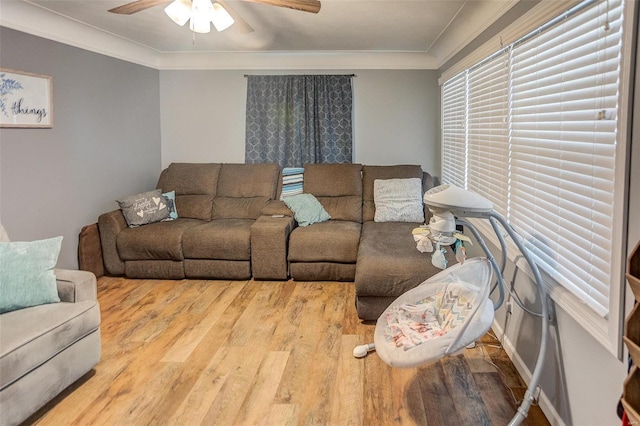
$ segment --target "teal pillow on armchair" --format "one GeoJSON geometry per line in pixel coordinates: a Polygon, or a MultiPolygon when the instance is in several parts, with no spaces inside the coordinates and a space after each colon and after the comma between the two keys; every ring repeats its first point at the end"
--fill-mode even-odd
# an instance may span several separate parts
{"type": "Polygon", "coordinates": [[[53,269],[57,262],[63,236],[30,242],[0,242],[0,313],[2,313],[37,305],[60,302],[57,290],[56,278],[53,269]]]}

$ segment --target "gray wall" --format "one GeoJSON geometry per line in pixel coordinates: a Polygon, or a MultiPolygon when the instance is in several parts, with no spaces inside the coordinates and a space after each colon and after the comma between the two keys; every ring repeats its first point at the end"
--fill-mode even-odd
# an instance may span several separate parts
{"type": "Polygon", "coordinates": [[[53,76],[53,129],[0,129],[0,218],[12,240],[31,240],[64,235],[58,267],[77,267],[77,239],[82,226],[96,222],[99,214],[117,208],[116,198],[155,187],[161,163],[159,107],[159,75],[158,71],[12,30],[0,26],[0,66],[53,76]]]}
{"type": "MultiPolygon", "coordinates": [[[[355,73],[354,83],[354,161],[365,164],[419,164],[427,171],[435,175],[440,173],[440,90],[437,83],[438,71],[343,70],[335,73],[355,73]]],[[[245,71],[160,71],[160,105],[162,121],[162,162],[164,167],[173,162],[244,162],[244,140],[246,89],[245,71]]]]}

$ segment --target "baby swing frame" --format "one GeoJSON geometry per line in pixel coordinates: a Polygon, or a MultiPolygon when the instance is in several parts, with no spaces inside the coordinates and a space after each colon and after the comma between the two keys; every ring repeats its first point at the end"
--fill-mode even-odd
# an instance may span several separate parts
{"type": "MultiPolygon", "coordinates": [[[[507,246],[499,224],[507,232],[529,266],[533,275],[541,307],[541,332],[540,345],[535,366],[523,399],[509,425],[520,425],[527,416],[530,408],[535,399],[535,395],[542,375],[549,336],[549,311],[547,303],[547,293],[540,272],[529,251],[525,248],[517,234],[504,218],[493,210],[490,202],[477,194],[449,185],[442,185],[426,193],[424,198],[431,211],[441,219],[451,222],[447,224],[431,222],[430,227],[432,235],[437,242],[440,235],[450,235],[454,223],[469,229],[484,252],[497,278],[496,284],[490,289],[491,294],[497,286],[499,291],[498,299],[495,303],[495,311],[501,306],[504,300],[504,281],[503,274],[507,256],[507,246]],[[473,224],[461,218],[476,218],[489,220],[501,246],[502,256],[500,267],[480,234],[473,224]],[[453,196],[453,202],[442,203],[429,196],[450,189],[453,196]]],[[[376,349],[374,344],[360,346],[354,349],[354,356],[361,357],[371,350],[376,349]]]]}
{"type": "MultiPolygon", "coordinates": [[[[530,408],[535,399],[535,394],[542,376],[549,335],[549,311],[547,303],[547,293],[539,270],[529,251],[523,245],[520,238],[502,216],[493,211],[478,213],[466,212],[466,217],[473,217],[489,219],[494,231],[499,239],[502,251],[503,267],[506,262],[506,243],[496,223],[497,221],[509,235],[531,269],[538,292],[541,309],[541,332],[540,345],[536,362],[532,375],[523,399],[509,425],[520,425],[527,416],[530,408]]],[[[496,304],[496,310],[500,307],[504,299],[504,281],[501,270],[497,269],[497,264],[477,229],[471,223],[457,218],[456,223],[461,225],[470,230],[485,253],[493,266],[498,278],[497,283],[500,292],[499,300],[496,304]]]]}

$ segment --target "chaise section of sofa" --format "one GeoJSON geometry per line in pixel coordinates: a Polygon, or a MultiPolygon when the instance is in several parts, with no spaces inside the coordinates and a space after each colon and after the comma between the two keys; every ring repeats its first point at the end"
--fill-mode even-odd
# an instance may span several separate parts
{"type": "Polygon", "coordinates": [[[359,242],[362,223],[362,179],[361,175],[362,165],[358,164],[306,164],[304,168],[304,192],[314,195],[332,218],[328,221],[295,228],[290,234],[288,259],[290,274],[294,280],[309,281],[354,281],[359,242]]]}
{"type": "Polygon", "coordinates": [[[175,191],[175,201],[178,219],[129,228],[121,211],[117,210],[101,215],[98,220],[105,268],[109,274],[133,278],[180,279],[185,278],[246,279],[251,277],[251,226],[261,214],[262,209],[275,197],[280,172],[277,164],[173,163],[161,173],[157,187],[164,192],[175,191]]]}
{"type": "MultiPolygon", "coordinates": [[[[418,251],[412,233],[414,228],[424,223],[429,217],[422,217],[420,222],[375,222],[376,213],[374,191],[375,180],[402,179],[413,179],[418,178],[422,180],[422,194],[433,186],[431,176],[423,171],[419,165],[379,166],[365,166],[363,168],[363,224],[358,252],[355,277],[356,299],[356,306],[359,317],[364,320],[376,320],[392,301],[405,292],[415,287],[441,270],[431,264],[431,254],[418,251]]],[[[449,264],[456,261],[450,248],[446,253],[449,264]]]]}

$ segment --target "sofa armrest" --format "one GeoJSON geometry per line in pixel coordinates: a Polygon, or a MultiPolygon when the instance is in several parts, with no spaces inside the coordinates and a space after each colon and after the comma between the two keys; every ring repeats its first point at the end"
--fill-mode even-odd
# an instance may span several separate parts
{"type": "Polygon", "coordinates": [[[97,300],[97,286],[95,274],[87,271],[62,269],[54,269],[58,290],[58,294],[62,302],[67,302],[74,303],[92,300],[97,300]]]}
{"type": "Polygon", "coordinates": [[[288,270],[287,251],[289,235],[295,226],[295,221],[292,217],[286,216],[282,217],[260,216],[251,227],[251,258],[252,274],[254,279],[265,280],[284,280],[288,279],[288,270]]]}
{"type": "Polygon", "coordinates": [[[262,215],[266,216],[279,215],[283,215],[289,217],[293,217],[293,213],[282,200],[271,200],[261,211],[262,215]]]}
{"type": "Polygon", "coordinates": [[[110,212],[100,215],[98,219],[98,224],[101,242],[104,265],[107,272],[112,275],[124,275],[125,271],[125,264],[120,258],[117,250],[116,241],[117,235],[123,230],[127,228],[126,222],[121,210],[115,210],[110,212]]]}

